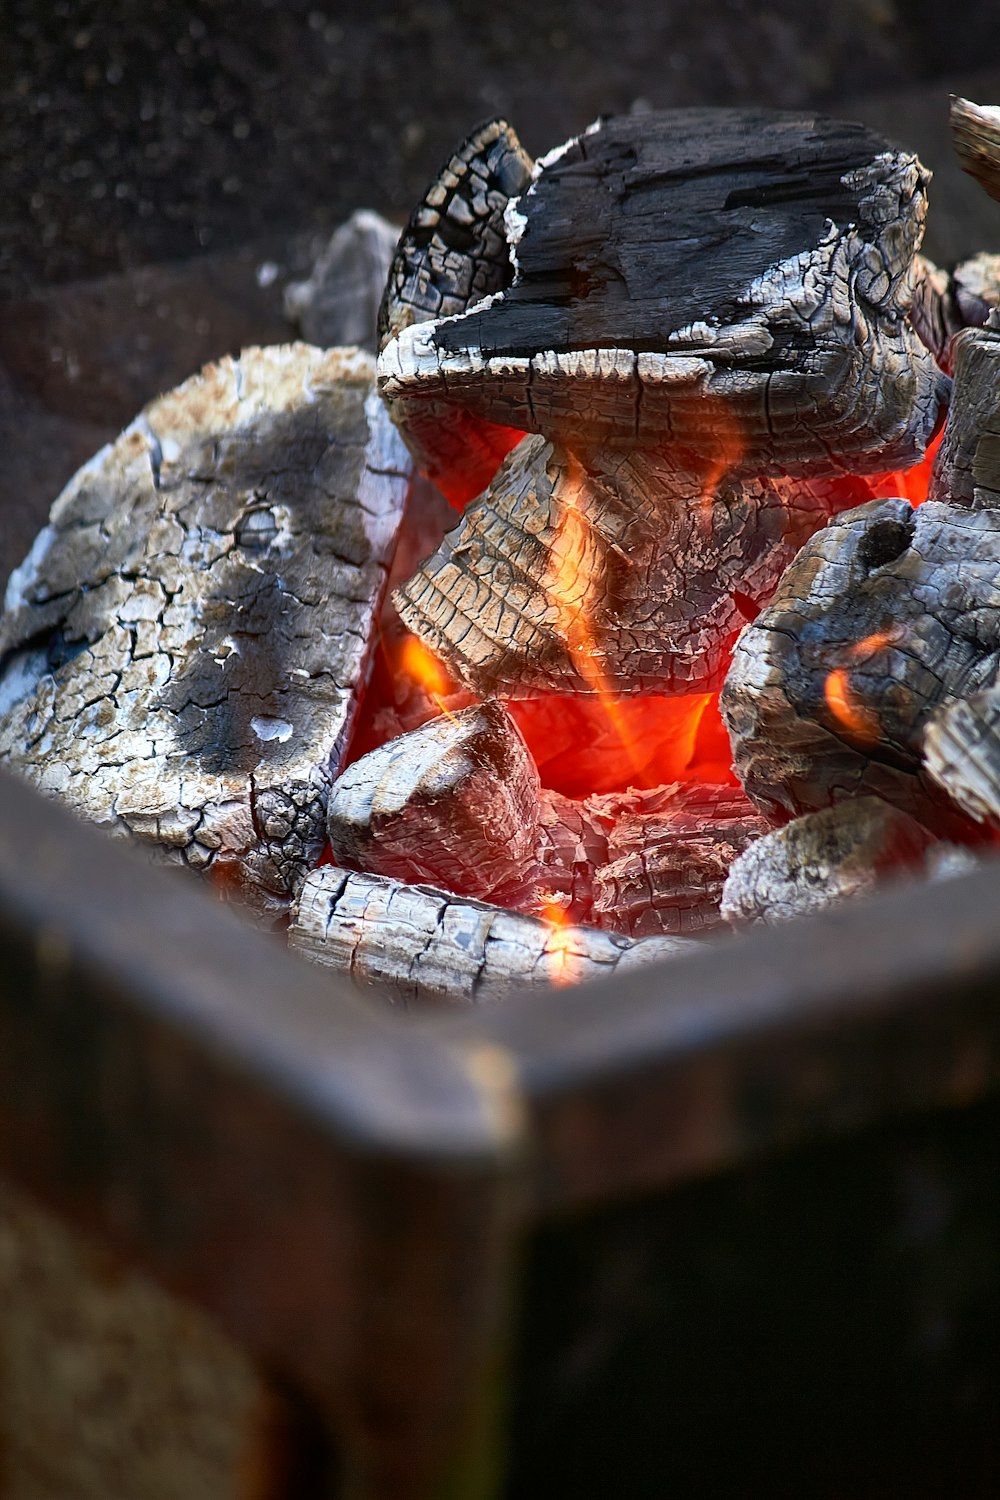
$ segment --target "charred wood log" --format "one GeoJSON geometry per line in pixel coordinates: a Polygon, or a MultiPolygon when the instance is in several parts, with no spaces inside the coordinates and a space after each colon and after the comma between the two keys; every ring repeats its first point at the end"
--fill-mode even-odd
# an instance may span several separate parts
{"type": "Polygon", "coordinates": [[[995,829],[1000,828],[1000,688],[994,684],[980,693],[945,704],[930,719],[925,730],[923,746],[927,768],[931,776],[956,804],[972,818],[995,829]]]}
{"type": "Polygon", "coordinates": [[[694,937],[721,926],[720,902],[724,883],[732,863],[747,846],[767,832],[769,825],[739,788],[691,785],[664,789],[656,799],[658,811],[636,810],[617,819],[608,837],[608,862],[594,873],[593,914],[597,925],[637,937],[660,933],[694,937]]]}
{"type": "Polygon", "coordinates": [[[334,860],[341,865],[406,881],[424,881],[464,895],[516,906],[533,884],[536,867],[540,788],[537,770],[515,724],[500,704],[487,702],[454,715],[441,716],[367,754],[346,769],[330,790],[327,827],[334,860]]]}
{"type": "MultiPolygon", "coordinates": [[[[617,444],[675,449],[683,466],[697,470],[716,463],[721,423],[737,438],[739,474],[883,471],[917,461],[934,427],[942,385],[934,363],[905,318],[926,206],[926,175],[919,163],[860,125],[766,111],[678,110],[603,120],[536,163],[530,184],[504,211],[505,253],[490,238],[492,264],[505,264],[488,297],[454,292],[455,274],[422,258],[412,291],[404,252],[387,292],[383,323],[389,337],[380,355],[380,385],[419,462],[436,475],[443,467],[436,448],[454,448],[460,422],[471,417],[556,438],[567,446],[617,444]]],[[[439,233],[439,209],[464,161],[480,153],[477,135],[458,152],[446,181],[434,184],[417,216],[429,216],[425,235],[439,233]]],[[[466,242],[476,243],[477,227],[467,214],[466,242]]]]}
{"type": "Polygon", "coordinates": [[[993,309],[1000,307],[1000,255],[982,253],[957,266],[953,271],[942,270],[921,255],[915,258],[915,282],[909,318],[920,339],[931,351],[942,370],[951,375],[954,367],[952,340],[962,329],[984,327],[993,309]]]}
{"type": "Polygon", "coordinates": [[[783,570],[805,539],[831,514],[868,494],[863,481],[734,480],[724,472],[698,478],[651,451],[590,450],[579,456],[539,437],[529,437],[506,459],[491,485],[393,599],[403,621],[464,685],[478,695],[516,699],[541,694],[681,694],[712,691],[721,684],[734,635],[771,595],[783,570]]]}
{"type": "Polygon", "coordinates": [[[288,285],[284,298],[285,312],[307,341],[320,347],[357,346],[375,353],[377,339],[376,328],[381,299],[400,233],[399,228],[370,210],[359,209],[337,229],[315,263],[307,280],[288,285]]]}
{"type": "Polygon", "coordinates": [[[77,474],[58,500],[29,557],[11,579],[0,629],[0,758],[91,820],[150,842],[164,860],[208,871],[255,903],[284,902],[324,847],[327,789],[345,754],[407,488],[409,461],[374,391],[373,362],[358,351],[328,352],[299,345],[246,351],[239,360],[225,359],[151,404],[123,435],[77,474]]]}
{"type": "Polygon", "coordinates": [[[934,462],[928,494],[931,499],[979,508],[1000,506],[1000,324],[960,333],[953,342],[955,375],[953,394],[943,439],[934,462]]]}
{"type": "Polygon", "coordinates": [[[953,146],[963,170],[975,178],[991,197],[1000,201],[1000,108],[993,106],[981,106],[958,96],[952,96],[950,107],[950,124],[953,146]]]}
{"type": "Polygon", "coordinates": [[[922,871],[928,850],[936,843],[931,833],[912,817],[872,796],[843,800],[835,806],[803,816],[751,843],[732,864],[722,897],[722,914],[729,923],[773,923],[818,911],[852,897],[869,894],[887,878],[908,871],[922,871]]]}
{"type": "Polygon", "coordinates": [[[995,680],[1000,659],[1000,510],[976,511],[929,502],[914,511],[905,500],[883,500],[837,517],[808,543],[785,574],[771,604],[739,638],[721,704],[731,736],[735,768],[748,795],[774,823],[862,794],[874,794],[918,817],[936,832],[967,836],[970,827],[924,770],[921,747],[924,728],[935,708],[953,698],[968,696],[995,680]]]}
{"type": "MultiPolygon", "coordinates": [[[[510,125],[497,118],[478,128],[451,156],[428,189],[403,232],[390,270],[380,311],[378,331],[380,350],[415,324],[459,314],[508,286],[515,272],[505,229],[505,211],[530,183],[533,164],[510,125]]],[[[463,503],[483,489],[516,438],[502,426],[457,409],[445,400],[431,399],[409,414],[400,427],[420,469],[457,503],[463,503]]]]}
{"type": "Polygon", "coordinates": [[[311,873],[303,884],[289,932],[290,945],[308,959],[349,974],[360,986],[377,988],[402,1004],[436,1001],[459,1005],[502,998],[505,993],[587,981],[688,951],[689,945],[678,939],[663,937],[635,940],[589,928],[556,924],[431,889],[325,866],[311,873]]]}

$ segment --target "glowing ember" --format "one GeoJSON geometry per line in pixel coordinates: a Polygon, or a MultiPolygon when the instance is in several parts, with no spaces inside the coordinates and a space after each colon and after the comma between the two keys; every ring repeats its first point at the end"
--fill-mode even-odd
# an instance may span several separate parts
{"type": "MultiPolygon", "coordinates": [[[[861,746],[875,745],[881,736],[881,725],[876,711],[862,700],[851,684],[849,667],[838,667],[828,672],[824,685],[825,702],[832,715],[861,746]]],[[[890,630],[871,634],[849,648],[848,655],[853,662],[865,662],[892,643],[897,638],[897,631],[890,630]]]]}
{"type": "Polygon", "coordinates": [[[565,905],[554,896],[551,900],[544,903],[540,914],[553,928],[545,949],[549,960],[548,973],[552,984],[559,987],[573,985],[579,980],[581,968],[580,958],[574,949],[570,917],[565,905]]]}
{"type": "Polygon", "coordinates": [[[923,460],[909,469],[891,472],[873,478],[869,481],[873,498],[905,498],[915,507],[926,501],[933,465],[943,437],[943,427],[927,447],[923,460]]]}
{"type": "Polygon", "coordinates": [[[400,671],[421,687],[443,713],[449,713],[442,700],[455,690],[441,664],[421,641],[416,636],[408,636],[404,641],[399,663],[400,671]]]}

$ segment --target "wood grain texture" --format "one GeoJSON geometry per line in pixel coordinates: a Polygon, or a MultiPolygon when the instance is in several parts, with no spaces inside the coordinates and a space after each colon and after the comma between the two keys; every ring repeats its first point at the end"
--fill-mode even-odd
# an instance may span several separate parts
{"type": "Polygon", "coordinates": [[[326,821],[333,858],[338,864],[407,881],[423,881],[466,896],[517,906],[534,887],[540,787],[537,769],[513,720],[499,703],[486,703],[452,715],[442,715],[368,753],[348,767],[331,787],[326,821]]]}
{"type": "Polygon", "coordinates": [[[559,925],[419,885],[409,885],[378,876],[352,873],[325,865],[306,877],[295,907],[288,937],[293,949],[314,962],[348,973],[362,987],[376,989],[401,1004],[441,1003],[461,1005],[501,999],[505,994],[591,980],[690,950],[683,940],[660,936],[636,940],[586,927],[559,925]]]}
{"type": "Polygon", "coordinates": [[[850,898],[871,894],[886,878],[910,871],[923,871],[926,853],[936,841],[926,828],[909,815],[875,797],[865,795],[798,818],[752,842],[732,864],[722,894],[722,914],[729,923],[772,923],[815,912],[850,898]]]}
{"type": "Polygon", "coordinates": [[[954,148],[963,170],[973,177],[991,197],[1000,201],[1000,109],[996,106],[981,106],[960,96],[951,96],[949,120],[954,148]]]}
{"type": "Polygon", "coordinates": [[[741,474],[882,471],[918,459],[933,428],[943,387],[932,360],[906,320],[924,215],[926,174],[917,161],[861,126],[814,117],[761,111],[680,110],[606,119],[537,162],[530,188],[507,209],[506,228],[517,275],[481,303],[399,329],[380,354],[380,385],[403,432],[430,421],[442,407],[574,443],[669,444],[685,451],[689,468],[711,465],[717,456],[721,412],[741,447],[741,474]]]}
{"type": "Polygon", "coordinates": [[[928,492],[931,499],[978,508],[991,508],[1000,505],[1000,326],[991,325],[962,332],[953,339],[954,388],[944,435],[933,466],[928,492]]]}
{"type": "Polygon", "coordinates": [[[980,692],[945,704],[931,716],[924,733],[923,750],[927,769],[931,777],[963,811],[976,820],[994,829],[1000,828],[1000,689],[994,684],[980,692]]]}
{"type": "Polygon", "coordinates": [[[0,758],[89,819],[148,842],[161,860],[209,872],[258,905],[282,904],[322,849],[327,788],[347,745],[408,483],[409,462],[374,393],[372,360],[357,351],[324,352],[296,345],[245,351],[240,360],[223,360],[151,404],[129,428],[70,481],[26,562],[13,575],[0,628],[0,758]]]}
{"type": "Polygon", "coordinates": [[[750,798],[775,823],[859,795],[873,794],[923,819],[934,831],[968,835],[969,825],[926,774],[921,757],[922,732],[932,712],[944,702],[974,693],[994,680],[1000,661],[1000,512],[927,503],[914,510],[906,500],[877,501],[837,517],[808,543],[786,572],[769,607],[741,634],[721,699],[732,742],[735,768],[750,798]]]}
{"type": "Polygon", "coordinates": [[[768,599],[801,544],[832,514],[869,496],[864,479],[804,480],[734,479],[723,464],[716,476],[694,476],[653,450],[569,450],[535,435],[524,440],[505,461],[484,495],[470,505],[437,550],[393,596],[401,619],[466,687],[478,695],[519,699],[545,694],[681,694],[713,690],[721,686],[734,636],[768,599]]]}

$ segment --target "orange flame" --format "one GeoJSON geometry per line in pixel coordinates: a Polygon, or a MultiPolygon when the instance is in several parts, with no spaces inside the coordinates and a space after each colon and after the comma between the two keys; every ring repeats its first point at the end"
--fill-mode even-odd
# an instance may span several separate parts
{"type": "Polygon", "coordinates": [[[743,436],[731,413],[717,397],[706,395],[703,399],[702,421],[712,427],[715,442],[716,456],[704,475],[698,502],[698,511],[701,522],[706,527],[710,522],[711,508],[717,495],[719,487],[728,474],[742,459],[746,451],[746,444],[743,436]]]}
{"type": "MultiPolygon", "coordinates": [[[[850,682],[850,667],[833,668],[827,675],[824,684],[824,699],[831,714],[861,745],[868,746],[876,743],[881,736],[881,725],[876,711],[861,700],[850,682]]],[[[853,644],[847,653],[852,662],[865,661],[898,639],[898,630],[889,630],[872,634],[853,644]]]]}
{"type": "Polygon", "coordinates": [[[443,699],[454,691],[454,687],[439,661],[416,636],[408,636],[403,645],[400,660],[402,670],[422,687],[443,714],[452,719],[443,699]]]}
{"type": "Polygon", "coordinates": [[[576,983],[580,977],[581,965],[580,956],[573,948],[571,921],[566,907],[554,894],[543,903],[541,915],[552,929],[545,948],[549,958],[549,976],[553,985],[562,987],[576,983]]]}
{"type": "Polygon", "coordinates": [[[619,743],[633,772],[641,774],[646,762],[618,696],[613,692],[597,658],[598,646],[591,620],[593,603],[603,590],[603,571],[598,543],[586,511],[586,481],[582,465],[569,454],[569,473],[560,495],[563,509],[552,545],[552,569],[543,586],[549,601],[556,607],[568,650],[578,671],[593,695],[619,743]]]}

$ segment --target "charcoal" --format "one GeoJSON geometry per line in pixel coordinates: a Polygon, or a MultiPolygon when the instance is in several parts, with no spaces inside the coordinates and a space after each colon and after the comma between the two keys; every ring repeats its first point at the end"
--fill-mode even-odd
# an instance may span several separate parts
{"type": "Polygon", "coordinates": [[[959,96],[952,96],[949,117],[953,145],[963,170],[973,177],[993,199],[1000,201],[1000,108],[993,106],[981,106],[959,96]]]}
{"type": "Polygon", "coordinates": [[[1000,323],[992,327],[992,322],[985,327],[960,333],[953,339],[954,389],[943,439],[934,462],[928,493],[930,499],[979,508],[1000,507],[1000,323]]]}

